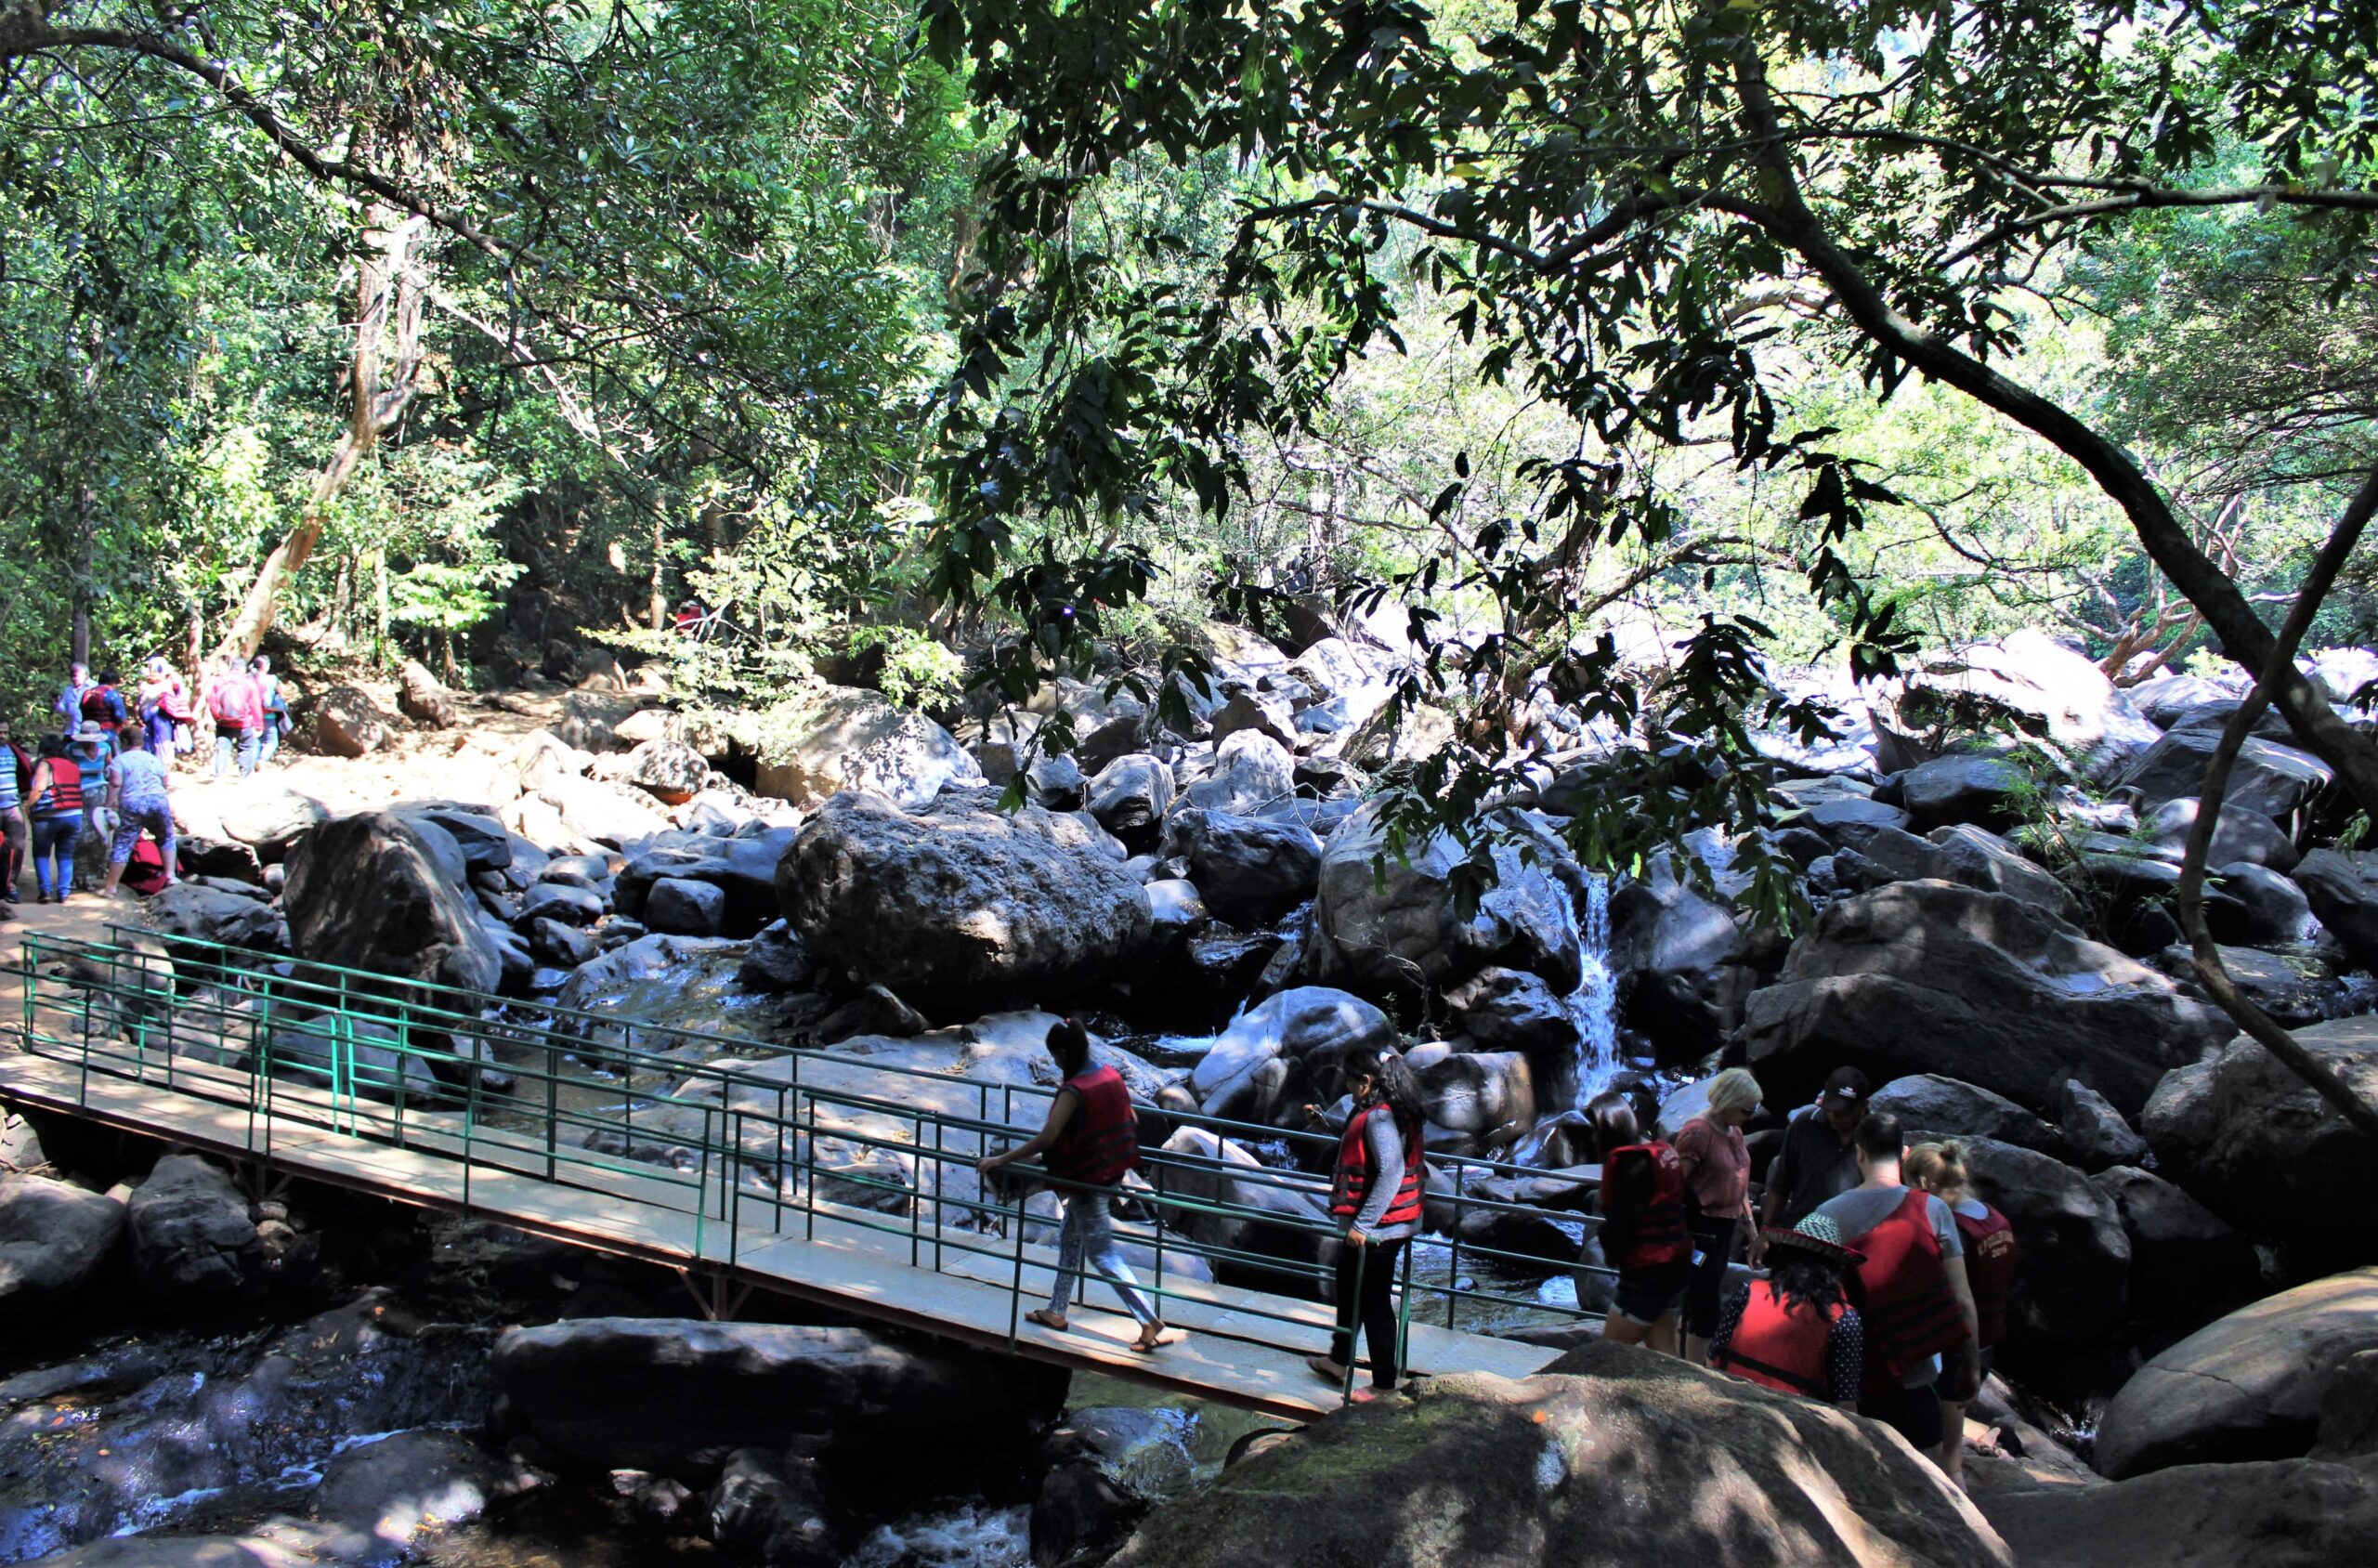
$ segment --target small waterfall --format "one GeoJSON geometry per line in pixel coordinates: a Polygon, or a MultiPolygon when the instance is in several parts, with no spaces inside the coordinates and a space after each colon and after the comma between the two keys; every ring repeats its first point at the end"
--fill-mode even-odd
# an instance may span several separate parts
{"type": "Polygon", "coordinates": [[[1616,1039],[1614,980],[1609,966],[1609,878],[1600,873],[1588,875],[1583,914],[1574,916],[1581,957],[1581,980],[1577,987],[1561,1003],[1577,1030],[1574,1104],[1580,1110],[1607,1086],[1620,1065],[1616,1039]]]}

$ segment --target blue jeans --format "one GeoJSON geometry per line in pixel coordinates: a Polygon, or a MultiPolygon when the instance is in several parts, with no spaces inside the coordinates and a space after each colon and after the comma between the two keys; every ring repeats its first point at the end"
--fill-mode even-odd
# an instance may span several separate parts
{"type": "Polygon", "coordinates": [[[268,714],[262,729],[255,766],[260,769],[270,763],[279,749],[281,731],[280,725],[276,716],[268,714]]]}
{"type": "Polygon", "coordinates": [[[36,881],[43,897],[62,896],[71,888],[73,870],[73,846],[85,824],[80,811],[35,817],[31,825],[36,881]]]}
{"type": "Polygon", "coordinates": [[[1064,1217],[1060,1240],[1060,1260],[1048,1306],[1050,1313],[1063,1314],[1085,1264],[1107,1281],[1132,1317],[1143,1326],[1158,1317],[1137,1289],[1137,1281],[1115,1243],[1108,1214],[1109,1193],[1104,1191],[1063,1192],[1064,1217]]]}
{"type": "Polygon", "coordinates": [[[150,743],[149,749],[157,755],[169,761],[174,754],[176,721],[161,712],[150,712],[145,719],[150,743]]]}
{"type": "Polygon", "coordinates": [[[216,778],[229,777],[235,764],[241,777],[252,775],[257,766],[259,736],[255,730],[223,726],[217,724],[213,774],[216,778]]]}

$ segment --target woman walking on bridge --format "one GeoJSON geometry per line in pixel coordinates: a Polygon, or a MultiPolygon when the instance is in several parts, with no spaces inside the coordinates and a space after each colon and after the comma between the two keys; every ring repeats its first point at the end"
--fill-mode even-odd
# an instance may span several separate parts
{"type": "MultiPolygon", "coordinates": [[[[1396,1389],[1401,1369],[1398,1325],[1392,1292],[1397,1265],[1405,1245],[1418,1230],[1424,1209],[1423,1104],[1417,1078],[1398,1052],[1363,1045],[1349,1049],[1341,1070],[1355,1108],[1341,1136],[1330,1212],[1347,1226],[1335,1267],[1336,1326],[1329,1353],[1309,1357],[1307,1364],[1330,1383],[1344,1384],[1354,1356],[1357,1324],[1369,1346],[1373,1387],[1350,1394],[1359,1404],[1396,1389]]],[[[1308,1118],[1318,1119],[1319,1107],[1307,1106],[1308,1118]]]]}
{"type": "Polygon", "coordinates": [[[1059,1181],[1064,1211],[1058,1264],[1048,1306],[1025,1314],[1029,1321],[1060,1333],[1070,1327],[1065,1310],[1084,1264],[1106,1280],[1140,1327],[1133,1348],[1145,1353],[1168,1341],[1168,1328],[1142,1294],[1114,1239],[1108,1213],[1116,1184],[1138,1164],[1136,1115],[1120,1075],[1112,1065],[1091,1065],[1088,1032],[1067,1017],[1050,1027],[1045,1043],[1065,1078],[1039,1132],[1023,1146],[981,1159],[977,1170],[986,1175],[1015,1162],[1044,1155],[1047,1172],[1059,1181]]]}

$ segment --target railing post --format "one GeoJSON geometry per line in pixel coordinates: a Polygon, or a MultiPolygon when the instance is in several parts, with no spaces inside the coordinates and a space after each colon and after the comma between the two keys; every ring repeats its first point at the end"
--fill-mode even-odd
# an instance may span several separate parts
{"type": "Polygon", "coordinates": [[[1369,1248],[1365,1246],[1354,1248],[1356,1254],[1352,1300],[1352,1322],[1347,1326],[1349,1353],[1344,1364],[1345,1370],[1341,1386],[1341,1405],[1351,1404],[1356,1367],[1359,1361],[1363,1333],[1363,1286],[1369,1248]]]}
{"type": "Polygon", "coordinates": [[[1465,1190],[1460,1172],[1456,1170],[1454,1186],[1454,1222],[1452,1227],[1445,1296],[1446,1307],[1446,1326],[1449,1330],[1455,1328],[1459,1292],[1458,1262],[1461,1242],[1461,1220],[1465,1190]]]}

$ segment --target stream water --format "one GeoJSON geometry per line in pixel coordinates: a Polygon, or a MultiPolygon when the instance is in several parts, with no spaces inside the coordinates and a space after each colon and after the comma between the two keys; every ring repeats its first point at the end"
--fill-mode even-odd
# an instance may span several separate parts
{"type": "Polygon", "coordinates": [[[1614,977],[1609,966],[1609,878],[1599,874],[1588,876],[1584,909],[1573,912],[1581,957],[1581,978],[1578,986],[1561,1003],[1577,1032],[1574,1104],[1580,1110],[1607,1087],[1622,1064],[1618,1050],[1614,977]]]}

